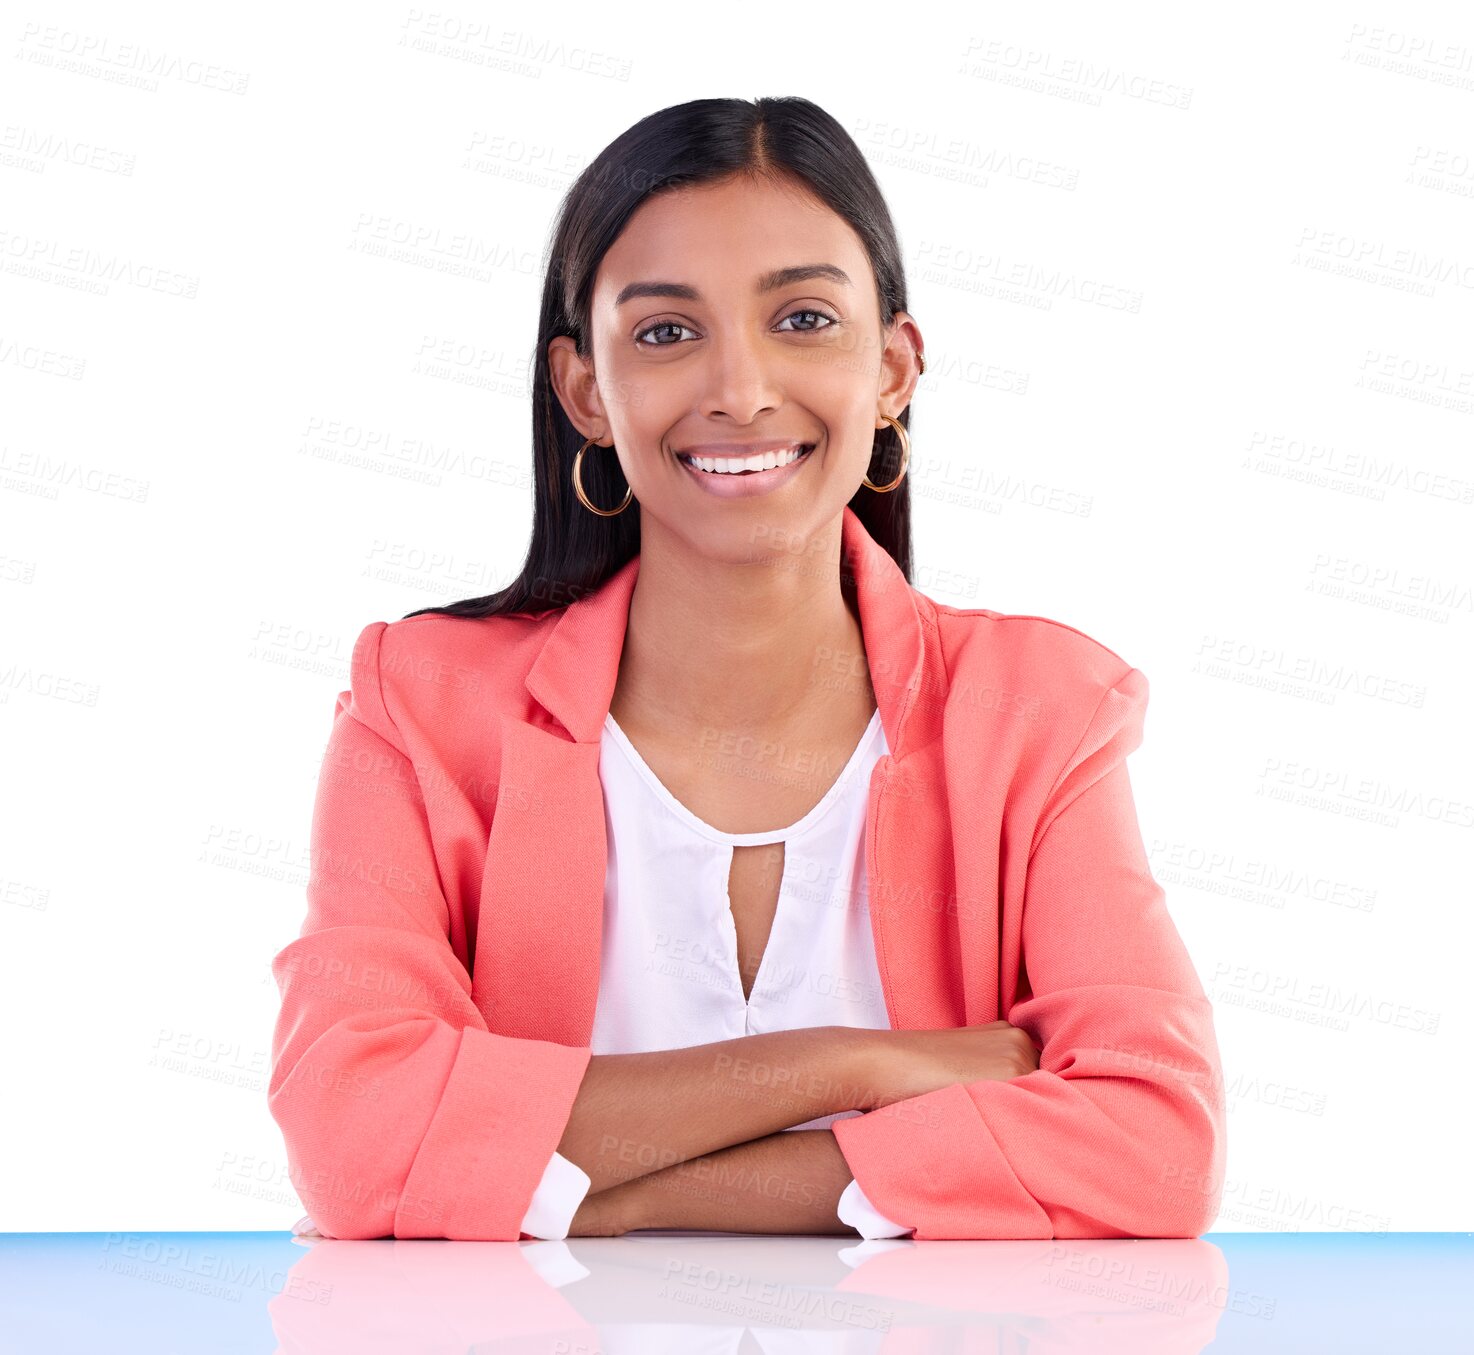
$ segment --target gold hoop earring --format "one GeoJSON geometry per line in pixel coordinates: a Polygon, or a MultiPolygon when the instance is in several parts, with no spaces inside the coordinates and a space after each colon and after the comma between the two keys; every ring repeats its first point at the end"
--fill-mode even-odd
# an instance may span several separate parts
{"type": "Polygon", "coordinates": [[[625,498],[618,508],[607,510],[596,507],[587,497],[581,484],[581,460],[588,447],[595,442],[595,438],[589,438],[581,446],[575,457],[572,470],[573,485],[578,498],[589,511],[601,516],[616,516],[627,508],[633,496],[631,487],[627,487],[625,498]]]}
{"type": "Polygon", "coordinates": [[[909,436],[904,426],[895,418],[882,414],[881,417],[895,429],[901,439],[902,451],[900,471],[895,480],[883,487],[873,484],[866,475],[863,481],[864,485],[879,493],[885,493],[893,491],[905,476],[909,460],[910,448],[909,436]]]}

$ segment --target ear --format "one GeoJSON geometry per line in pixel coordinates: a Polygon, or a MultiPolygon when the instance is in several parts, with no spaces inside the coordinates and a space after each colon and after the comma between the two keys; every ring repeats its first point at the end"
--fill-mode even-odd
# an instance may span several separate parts
{"type": "Polygon", "coordinates": [[[608,421],[593,372],[592,358],[583,358],[577,351],[574,340],[568,336],[556,336],[548,344],[548,358],[550,377],[555,393],[570,421],[585,439],[592,437],[598,440],[611,436],[608,421]]]}
{"type": "MultiPolygon", "coordinates": [[[[914,318],[907,311],[897,311],[886,334],[886,343],[881,356],[880,382],[877,390],[878,406],[896,417],[909,405],[921,371],[919,357],[923,348],[922,336],[914,318]]],[[[886,426],[880,420],[877,426],[886,426]]]]}

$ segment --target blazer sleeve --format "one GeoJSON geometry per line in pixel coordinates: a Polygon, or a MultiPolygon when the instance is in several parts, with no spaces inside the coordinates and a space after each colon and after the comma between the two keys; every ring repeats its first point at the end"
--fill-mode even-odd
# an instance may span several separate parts
{"type": "Polygon", "coordinates": [[[355,645],[350,689],[338,697],[313,809],[306,915],[300,934],[271,961],[282,1000],[273,1035],[268,1104],[285,1140],[290,1178],[317,1229],[327,1238],[435,1238],[513,1241],[568,1119],[591,1054],[590,1048],[494,1034],[472,999],[471,976],[450,942],[450,907],[438,873],[424,793],[383,701],[378,646],[387,622],[366,627],[355,645]]]}
{"type": "Polygon", "coordinates": [[[837,1204],[837,1216],[840,1221],[857,1230],[863,1239],[870,1240],[903,1236],[912,1232],[912,1226],[899,1224],[878,1211],[862,1190],[858,1181],[852,1180],[843,1190],[837,1204]]]}
{"type": "Polygon", "coordinates": [[[857,1180],[884,1215],[916,1222],[916,1239],[1006,1239],[1198,1236],[1211,1225],[1220,1203],[1226,1142],[1222,1074],[1210,1003],[1149,868],[1124,759],[1141,741],[1149,687],[1133,667],[1103,695],[1074,751],[1056,777],[1037,820],[1026,871],[1020,930],[1027,978],[1005,1019],[1028,1032],[1040,1050],[1039,1069],[1014,1079],[958,1083],[833,1124],[833,1131],[857,1180]]]}

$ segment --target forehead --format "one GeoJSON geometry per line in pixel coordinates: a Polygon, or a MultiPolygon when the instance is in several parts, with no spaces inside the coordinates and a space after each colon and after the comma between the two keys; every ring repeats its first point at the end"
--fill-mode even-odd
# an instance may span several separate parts
{"type": "Polygon", "coordinates": [[[752,296],[760,275],[791,264],[832,263],[843,269],[860,289],[872,276],[861,239],[841,216],[801,187],[740,179],[657,194],[642,204],[600,262],[592,299],[597,307],[610,308],[621,289],[633,282],[679,282],[693,285],[707,298],[752,296]]]}

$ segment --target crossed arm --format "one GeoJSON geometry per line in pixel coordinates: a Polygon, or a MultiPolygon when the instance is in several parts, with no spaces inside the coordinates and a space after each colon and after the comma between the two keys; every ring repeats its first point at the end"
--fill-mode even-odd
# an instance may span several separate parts
{"type": "Polygon", "coordinates": [[[593,1185],[570,1225],[570,1236],[607,1236],[646,1227],[748,1232],[856,1235],[835,1216],[839,1198],[853,1177],[831,1129],[789,1130],[788,1126],[862,1105],[870,1091],[869,1047],[862,1031],[835,1026],[769,1033],[664,1052],[592,1057],[558,1150],[587,1173],[593,1185]]]}
{"type": "Polygon", "coordinates": [[[831,1130],[817,1129],[775,1133],[649,1173],[588,1195],[573,1217],[568,1236],[612,1236],[647,1228],[751,1233],[858,1236],[856,1230],[838,1221],[836,1211],[841,1194],[854,1178],[831,1130]]]}

